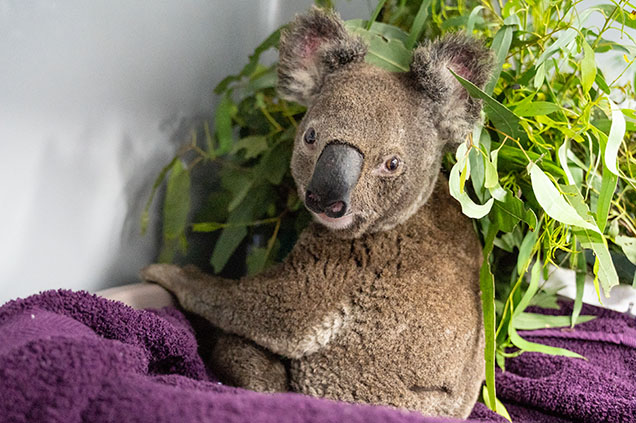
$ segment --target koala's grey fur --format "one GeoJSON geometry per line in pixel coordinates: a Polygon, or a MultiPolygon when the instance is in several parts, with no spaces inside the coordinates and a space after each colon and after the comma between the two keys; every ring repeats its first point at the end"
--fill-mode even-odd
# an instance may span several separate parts
{"type": "Polygon", "coordinates": [[[232,281],[169,265],[152,265],[141,272],[145,280],[157,282],[174,292],[183,307],[204,317],[228,334],[218,341],[213,356],[215,367],[226,383],[262,391],[292,391],[339,400],[367,402],[417,410],[430,415],[466,417],[471,410],[483,378],[483,329],[478,279],[481,257],[480,246],[471,224],[448,193],[445,179],[438,180],[442,148],[446,145],[463,141],[478,117],[481,104],[471,99],[446,68],[483,87],[491,72],[492,55],[478,41],[455,34],[416,49],[410,73],[390,73],[362,62],[366,48],[360,40],[347,34],[338,16],[315,8],[296,19],[280,39],[280,94],[308,106],[308,112],[299,126],[290,168],[303,198],[320,152],[329,142],[343,142],[358,150],[364,158],[360,176],[351,194],[351,210],[345,221],[320,217],[302,233],[292,252],[282,263],[259,275],[232,281]],[[395,173],[387,173],[382,165],[392,156],[399,157],[401,166],[395,173]],[[318,134],[315,144],[304,144],[303,135],[310,126],[318,134]]]}

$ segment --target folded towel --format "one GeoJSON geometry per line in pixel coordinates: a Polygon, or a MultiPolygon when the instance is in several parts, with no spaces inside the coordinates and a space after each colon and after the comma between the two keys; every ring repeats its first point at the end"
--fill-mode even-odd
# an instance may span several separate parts
{"type": "Polygon", "coordinates": [[[209,379],[198,353],[196,341],[191,328],[181,313],[172,308],[152,312],[135,310],[123,304],[86,293],[60,290],[46,292],[21,300],[11,301],[0,308],[0,422],[265,422],[376,422],[425,423],[442,421],[383,407],[347,404],[288,393],[275,395],[252,392],[221,385],[209,379]]]}
{"type": "MultiPolygon", "coordinates": [[[[385,407],[351,404],[319,399],[291,393],[263,394],[221,385],[208,375],[198,352],[193,330],[183,314],[173,308],[151,311],[135,310],[123,304],[86,293],[61,290],[45,292],[22,300],[11,301],[0,308],[0,422],[266,422],[377,422],[424,423],[444,421],[385,407]]],[[[585,356],[589,360],[584,360],[530,353],[508,360],[506,372],[497,372],[498,395],[506,405],[514,422],[636,422],[636,321],[629,316],[585,305],[583,313],[598,315],[597,319],[577,326],[575,330],[551,329],[521,332],[527,340],[568,348],[585,356]]],[[[507,421],[478,403],[471,414],[470,421],[501,423],[507,421]]],[[[569,304],[562,304],[561,310],[540,310],[547,314],[568,314],[571,309],[569,304]]]]}
{"type": "MultiPolygon", "coordinates": [[[[534,342],[568,349],[584,356],[587,360],[533,353],[525,353],[518,357],[508,360],[505,372],[498,372],[496,380],[498,397],[503,401],[515,422],[597,422],[601,423],[636,422],[636,319],[629,315],[591,306],[583,305],[582,314],[597,315],[596,319],[576,325],[575,329],[563,328],[519,332],[522,337],[534,342]]],[[[572,302],[560,302],[561,310],[541,309],[536,308],[530,311],[553,315],[570,315],[572,310],[572,302]]]]}

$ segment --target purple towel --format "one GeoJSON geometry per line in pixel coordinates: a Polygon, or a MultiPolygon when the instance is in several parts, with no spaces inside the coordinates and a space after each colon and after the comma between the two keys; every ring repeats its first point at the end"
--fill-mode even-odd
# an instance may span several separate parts
{"type": "MultiPolygon", "coordinates": [[[[0,308],[0,422],[213,422],[433,422],[438,420],[383,407],[347,404],[292,394],[262,394],[220,385],[208,376],[200,358],[192,329],[182,314],[173,308],[156,311],[139,311],[85,292],[49,291],[21,300],[11,301],[0,308]]],[[[598,319],[579,326],[576,331],[547,330],[524,334],[528,339],[569,348],[585,355],[590,361],[569,359],[528,353],[509,361],[507,372],[497,374],[498,392],[516,422],[636,422],[636,336],[633,319],[619,314],[589,307],[584,312],[600,315],[598,319]]],[[[472,421],[505,422],[478,403],[471,416],[472,421]]]]}

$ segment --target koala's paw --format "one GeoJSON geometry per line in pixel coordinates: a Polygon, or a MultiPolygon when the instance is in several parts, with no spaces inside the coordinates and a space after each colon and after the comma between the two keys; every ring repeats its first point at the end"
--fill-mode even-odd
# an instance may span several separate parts
{"type": "Polygon", "coordinates": [[[179,295],[183,290],[186,285],[189,278],[187,273],[181,268],[175,265],[169,264],[151,264],[140,271],[140,276],[143,281],[158,284],[175,294],[179,295]]]}

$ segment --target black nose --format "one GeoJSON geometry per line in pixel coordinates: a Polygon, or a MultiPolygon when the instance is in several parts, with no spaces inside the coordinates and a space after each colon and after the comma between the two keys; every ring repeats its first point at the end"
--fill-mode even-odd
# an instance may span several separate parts
{"type": "Polygon", "coordinates": [[[305,196],[305,203],[308,209],[317,213],[324,213],[329,217],[336,218],[344,216],[349,208],[351,193],[360,176],[363,160],[363,156],[356,148],[346,144],[332,143],[325,147],[317,162],[305,196]]]}
{"type": "Polygon", "coordinates": [[[347,212],[348,206],[346,202],[342,201],[336,201],[325,206],[323,206],[320,196],[308,190],[305,197],[305,203],[307,207],[312,211],[319,213],[325,213],[329,217],[334,218],[338,218],[343,216],[347,212]]]}

